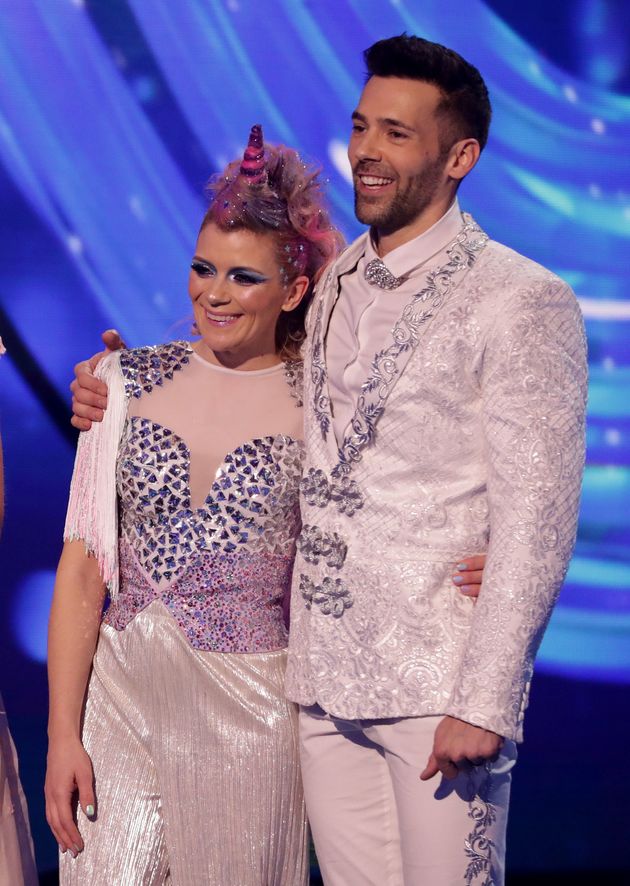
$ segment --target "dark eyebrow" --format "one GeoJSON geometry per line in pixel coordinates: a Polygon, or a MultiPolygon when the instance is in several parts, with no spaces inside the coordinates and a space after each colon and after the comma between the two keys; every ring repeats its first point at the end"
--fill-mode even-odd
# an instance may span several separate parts
{"type": "MultiPolygon", "coordinates": [[[[378,118],[377,121],[379,124],[391,127],[400,128],[410,132],[416,132],[415,128],[401,121],[394,118],[389,118],[378,118]]],[[[356,109],[352,114],[351,119],[359,121],[363,123],[367,123],[367,118],[356,109]]]]}
{"type": "Polygon", "coordinates": [[[392,127],[404,129],[411,132],[417,131],[411,126],[399,120],[392,118],[379,118],[378,122],[392,127]]]}
{"type": "Polygon", "coordinates": [[[199,262],[205,264],[214,264],[210,261],[200,256],[195,254],[192,259],[192,262],[199,262]]]}

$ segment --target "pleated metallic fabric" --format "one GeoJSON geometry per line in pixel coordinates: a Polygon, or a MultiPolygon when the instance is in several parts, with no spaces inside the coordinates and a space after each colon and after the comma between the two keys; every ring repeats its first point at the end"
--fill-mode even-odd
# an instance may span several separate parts
{"type": "MultiPolygon", "coordinates": [[[[17,754],[10,734],[2,697],[0,695],[0,886],[36,886],[38,880],[25,796],[19,778],[17,754]]],[[[0,355],[2,352],[2,343],[0,338],[0,355]]]]}
{"type": "Polygon", "coordinates": [[[297,750],[297,711],[283,696],[286,650],[246,654],[199,651],[189,645],[181,629],[161,601],[153,601],[122,632],[103,624],[89,687],[83,734],[84,744],[93,761],[97,800],[96,820],[91,822],[78,812],[86,849],[74,860],[67,854],[60,858],[60,884],[135,886],[166,883],[176,886],[303,886],[308,882],[307,829],[297,750]]]}

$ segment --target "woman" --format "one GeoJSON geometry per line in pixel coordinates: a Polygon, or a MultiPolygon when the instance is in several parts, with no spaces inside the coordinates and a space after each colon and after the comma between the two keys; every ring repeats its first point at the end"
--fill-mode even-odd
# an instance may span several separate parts
{"type": "MultiPolygon", "coordinates": [[[[19,779],[17,757],[9,729],[3,702],[0,695],[0,886],[34,886],[38,881],[34,858],[26,801],[19,779]]],[[[4,522],[4,482],[2,444],[0,439],[0,532],[4,522]]],[[[0,357],[6,352],[0,337],[0,357]]]]}
{"type": "Polygon", "coordinates": [[[295,712],[283,696],[286,636],[283,606],[288,594],[299,515],[297,492],[301,466],[301,425],[297,353],[304,334],[303,313],[319,271],[336,253],[340,240],[323,207],[318,177],[289,149],[268,147],[265,158],[260,128],[254,126],[242,165],[232,164],[213,186],[213,200],[201,226],[188,287],[200,340],[115,353],[99,366],[110,395],[104,423],[81,437],[70,498],[65,545],[58,572],[50,624],[49,664],[51,691],[50,744],[46,790],[48,819],[62,849],[62,882],[297,885],[307,882],[306,825],[297,758],[295,712]],[[92,820],[84,843],[70,811],[76,788],[82,813],[92,820]],[[99,621],[107,584],[112,599],[99,632],[99,621]],[[87,701],[81,730],[81,714],[87,685],[87,701]]]}

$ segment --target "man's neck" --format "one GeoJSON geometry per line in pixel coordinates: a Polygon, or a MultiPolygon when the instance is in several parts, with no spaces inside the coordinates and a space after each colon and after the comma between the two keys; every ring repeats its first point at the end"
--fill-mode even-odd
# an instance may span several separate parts
{"type": "Polygon", "coordinates": [[[444,199],[430,205],[409,224],[385,235],[376,228],[371,228],[371,236],[377,253],[380,258],[384,258],[388,253],[426,232],[444,216],[451,206],[455,198],[455,194],[451,194],[444,199]]]}

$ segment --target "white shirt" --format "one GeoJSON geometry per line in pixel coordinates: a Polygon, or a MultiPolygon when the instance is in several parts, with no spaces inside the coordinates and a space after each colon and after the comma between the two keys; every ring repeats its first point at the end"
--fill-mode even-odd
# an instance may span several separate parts
{"type": "Polygon", "coordinates": [[[430,266],[430,260],[455,238],[463,223],[458,202],[456,199],[449,210],[429,229],[417,237],[401,245],[386,255],[384,263],[389,271],[397,277],[405,277],[404,282],[395,290],[385,290],[367,282],[364,275],[366,265],[378,256],[370,238],[355,271],[341,278],[341,292],[332,313],[326,343],[326,361],[335,435],[338,442],[342,441],[354,413],[361,387],[369,375],[373,356],[386,345],[388,336],[406,304],[418,290],[419,278],[424,275],[430,266]]]}

